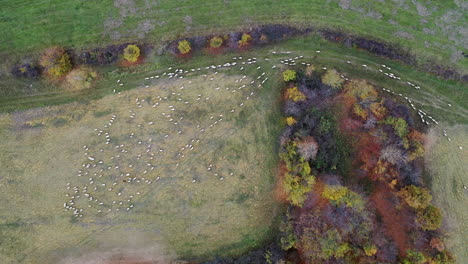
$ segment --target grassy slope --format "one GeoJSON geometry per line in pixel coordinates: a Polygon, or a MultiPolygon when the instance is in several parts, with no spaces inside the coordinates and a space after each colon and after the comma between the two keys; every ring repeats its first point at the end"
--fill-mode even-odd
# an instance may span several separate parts
{"type": "Polygon", "coordinates": [[[468,253],[466,247],[468,243],[468,213],[466,209],[468,202],[468,191],[463,187],[468,186],[468,157],[466,148],[468,141],[468,127],[459,125],[451,127],[437,127],[432,130],[429,137],[429,141],[433,144],[426,156],[426,163],[429,169],[431,185],[436,205],[441,209],[444,215],[444,223],[447,228],[447,234],[449,237],[447,245],[448,249],[452,251],[457,258],[457,263],[468,263],[468,253]],[[450,143],[446,138],[441,136],[443,128],[446,130],[452,140],[450,143]],[[460,150],[457,146],[464,146],[465,150],[460,150]]]}
{"type": "MultiPolygon", "coordinates": [[[[258,246],[271,236],[277,207],[270,193],[274,183],[273,176],[276,165],[276,140],[279,130],[279,118],[278,107],[270,107],[277,103],[277,85],[273,82],[261,91],[255,86],[256,95],[245,101],[244,108],[237,107],[252,87],[248,78],[243,81],[248,86],[234,94],[227,90],[215,91],[216,86],[236,88],[240,84],[233,81],[240,76],[226,77],[219,73],[212,82],[200,76],[173,82],[160,81],[152,88],[135,89],[88,103],[67,104],[0,116],[0,130],[1,140],[0,165],[3,173],[0,178],[0,198],[3,202],[0,206],[0,263],[54,263],[63,256],[72,256],[121,247],[121,252],[149,247],[160,248],[161,252],[153,254],[175,254],[182,258],[196,259],[216,255],[237,255],[258,246]],[[127,136],[132,130],[140,140],[153,138],[157,147],[165,149],[164,154],[156,153],[156,170],[145,175],[156,182],[150,186],[127,185],[119,180],[116,186],[124,198],[133,193],[135,209],[128,213],[123,209],[118,213],[110,201],[123,199],[105,189],[91,190],[92,195],[115,210],[101,215],[96,212],[96,203],[88,208],[86,199],[78,199],[75,204],[85,210],[84,217],[74,224],[70,211],[64,213],[62,205],[66,200],[66,181],[80,187],[88,185],[88,177],[77,178],[76,172],[84,161],[82,145],[89,145],[89,154],[105,161],[106,167],[114,163],[109,156],[122,155],[123,159],[118,163],[123,170],[139,176],[146,167],[135,159],[137,153],[146,153],[143,148],[127,136]],[[114,141],[129,147],[129,154],[122,154],[112,146],[105,145],[92,129],[108,122],[111,112],[119,117],[110,131],[114,141]],[[193,152],[187,152],[185,160],[178,161],[174,154],[193,137],[201,139],[193,152]],[[171,122],[165,121],[161,114],[168,111],[174,116],[184,116],[186,121],[181,121],[183,134],[179,135],[171,122]],[[157,109],[145,103],[143,109],[135,106],[135,98],[157,101],[156,95],[169,96],[168,102],[162,101],[157,109]],[[211,115],[224,113],[224,121],[208,130],[211,115]],[[28,120],[36,120],[46,125],[32,129],[21,128],[21,124],[28,120]],[[188,106],[169,95],[169,91],[182,92],[184,100],[192,102],[188,106]],[[200,104],[195,99],[200,92],[211,100],[200,104]],[[204,135],[197,131],[196,123],[208,129],[204,135]],[[129,108],[138,115],[135,119],[128,118],[129,108]],[[66,120],[65,124],[55,125],[56,117],[66,120]],[[226,178],[221,181],[213,175],[215,171],[226,178]],[[168,105],[175,105],[178,111],[167,110],[168,105]],[[206,166],[214,164],[213,172],[208,172],[206,166]],[[153,120],[157,124],[149,127],[146,122],[153,120]],[[170,134],[169,140],[161,137],[166,133],[170,134]],[[178,90],[181,85],[187,86],[185,91],[178,90]],[[239,108],[235,113],[230,113],[230,108],[239,108]],[[144,124],[142,129],[135,126],[140,122],[144,124]],[[175,162],[180,162],[180,166],[174,168],[175,162]],[[134,194],[140,190],[141,197],[134,194]],[[135,164],[130,170],[128,164],[135,164]],[[199,181],[192,184],[194,178],[199,181]]],[[[89,176],[94,177],[97,184],[105,183],[110,187],[113,175],[121,172],[100,172],[104,177],[91,176],[97,169],[89,169],[89,176]]]]}
{"type": "MultiPolygon", "coordinates": [[[[466,3],[457,5],[454,1],[421,1],[420,13],[413,2],[408,0],[390,1],[379,1],[367,0],[357,1],[335,0],[330,1],[318,0],[238,0],[234,1],[208,0],[162,0],[157,2],[138,0],[121,1],[117,0],[88,1],[64,0],[27,1],[4,0],[0,12],[0,33],[4,41],[0,42],[0,54],[7,58],[14,58],[26,53],[35,52],[51,45],[63,45],[69,47],[96,46],[118,41],[133,41],[141,39],[161,44],[161,40],[169,40],[181,35],[191,35],[210,32],[221,32],[239,27],[248,27],[253,24],[274,23],[288,23],[307,26],[340,28],[353,33],[393,41],[412,49],[422,57],[431,56],[447,63],[454,52],[460,54],[466,44],[466,34],[463,27],[467,20],[466,3]],[[394,34],[404,35],[399,37],[394,34]]],[[[467,60],[459,59],[453,64],[466,71],[467,60]]]]}

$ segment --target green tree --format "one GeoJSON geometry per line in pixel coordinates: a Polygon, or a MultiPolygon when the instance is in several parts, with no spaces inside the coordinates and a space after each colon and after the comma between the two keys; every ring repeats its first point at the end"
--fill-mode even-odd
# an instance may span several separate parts
{"type": "Polygon", "coordinates": [[[384,124],[388,124],[392,126],[394,130],[396,135],[402,139],[407,136],[408,132],[408,126],[406,121],[402,118],[396,118],[392,116],[388,116],[383,122],[384,124]]]}
{"type": "Polygon", "coordinates": [[[287,70],[283,72],[283,78],[285,82],[294,81],[296,78],[296,71],[292,70],[287,70]]]}
{"type": "Polygon", "coordinates": [[[439,209],[431,205],[430,205],[423,209],[418,209],[417,214],[417,221],[421,226],[424,230],[436,230],[441,227],[442,221],[442,215],[439,209]]]}

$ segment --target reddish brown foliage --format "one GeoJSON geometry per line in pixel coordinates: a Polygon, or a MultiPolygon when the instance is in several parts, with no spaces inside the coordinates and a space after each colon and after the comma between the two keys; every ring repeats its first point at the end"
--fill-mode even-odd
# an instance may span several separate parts
{"type": "Polygon", "coordinates": [[[410,240],[409,235],[410,228],[414,220],[410,212],[406,209],[396,209],[395,204],[398,199],[393,191],[385,185],[379,184],[369,198],[380,215],[384,224],[386,234],[394,240],[399,250],[400,256],[404,256],[409,248],[410,250],[410,240]]]}

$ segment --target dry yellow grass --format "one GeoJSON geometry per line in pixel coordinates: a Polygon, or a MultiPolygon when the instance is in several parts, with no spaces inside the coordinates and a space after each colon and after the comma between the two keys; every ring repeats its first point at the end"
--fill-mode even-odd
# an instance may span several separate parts
{"type": "Polygon", "coordinates": [[[136,89],[107,97],[87,104],[72,104],[50,107],[0,116],[0,165],[2,172],[0,179],[0,223],[1,241],[12,246],[0,246],[0,258],[9,263],[54,263],[64,256],[74,256],[115,248],[135,249],[154,246],[158,248],[157,254],[189,258],[199,258],[214,253],[222,255],[238,254],[262,242],[269,234],[270,223],[277,213],[270,191],[273,187],[273,173],[276,156],[274,138],[268,118],[274,110],[268,100],[261,101],[255,95],[259,88],[250,85],[250,78],[235,83],[238,76],[217,75],[173,81],[160,81],[157,86],[136,89]],[[64,203],[83,210],[79,213],[83,217],[74,217],[72,210],[64,211],[64,203]],[[110,144],[106,144],[106,132],[109,132],[110,144]],[[90,201],[86,194],[91,195],[94,200],[90,201]],[[83,164],[90,164],[89,168],[83,168],[83,164]],[[75,195],[74,186],[80,191],[75,195]],[[132,177],[136,178],[132,183],[128,183],[132,177]]]}

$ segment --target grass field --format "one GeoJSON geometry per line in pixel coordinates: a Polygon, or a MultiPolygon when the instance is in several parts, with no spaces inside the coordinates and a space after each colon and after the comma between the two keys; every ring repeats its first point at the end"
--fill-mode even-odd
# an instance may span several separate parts
{"type": "Polygon", "coordinates": [[[209,256],[237,255],[262,244],[273,235],[275,217],[279,208],[272,197],[276,159],[276,140],[279,128],[276,85],[266,85],[263,89],[251,83],[252,79],[221,70],[216,74],[212,70],[203,75],[187,73],[185,79],[143,80],[148,87],[121,92],[87,103],[73,103],[1,115],[0,166],[2,170],[0,181],[0,220],[0,258],[3,263],[55,263],[66,255],[71,262],[94,253],[120,248],[123,255],[146,250],[153,260],[162,256],[195,259],[204,259],[209,256]],[[71,208],[65,211],[64,203],[71,208]]]}
{"type": "Polygon", "coordinates": [[[150,260],[180,258],[199,260],[215,255],[236,256],[260,245],[274,234],[276,217],[281,208],[272,200],[280,117],[278,103],[280,70],[287,67],[281,64],[282,59],[305,56],[297,62],[337,69],[347,77],[365,79],[395,92],[394,98],[404,101],[404,96],[441,123],[429,136],[435,144],[426,159],[435,202],[444,212],[449,233],[448,246],[456,255],[460,264],[468,261],[466,249],[466,185],[468,102],[468,85],[442,80],[406,65],[324,40],[316,35],[295,38],[277,44],[242,52],[244,58],[258,58],[254,66],[204,70],[204,66],[233,62],[238,53],[210,56],[201,52],[183,62],[170,56],[150,54],[144,64],[131,68],[113,66],[97,67],[100,77],[93,89],[70,92],[44,79],[36,80],[13,78],[9,66],[22,60],[36,59],[44,48],[54,45],[76,48],[93,47],[129,41],[151,42],[158,50],[165,41],[179,37],[239,30],[266,23],[283,23],[301,27],[333,28],[367,37],[389,40],[413,51],[421,63],[432,57],[467,74],[468,60],[461,56],[468,42],[466,27],[468,5],[462,1],[413,1],[287,0],[171,1],[129,0],[75,1],[67,0],[23,1],[3,0],[0,12],[0,114],[0,209],[0,263],[74,263],[105,255],[147,256],[150,260]],[[143,79],[167,73],[169,67],[185,70],[184,79],[143,79]],[[257,85],[262,71],[271,79],[260,89],[257,85]],[[403,77],[400,82],[384,76],[379,69],[403,77]],[[407,80],[422,87],[419,91],[407,85],[407,80]],[[74,209],[64,210],[63,203],[79,210],[75,218],[74,209]],[[441,136],[445,128],[452,142],[441,136]],[[382,63],[391,67],[391,72],[381,68],[382,63]],[[203,70],[193,73],[189,70],[199,67],[203,70]]]}
{"type": "Polygon", "coordinates": [[[7,0],[2,2],[0,32],[4,40],[0,44],[0,54],[13,60],[25,52],[33,53],[52,45],[62,45],[70,47],[96,46],[114,42],[145,40],[160,45],[161,41],[173,39],[177,36],[203,34],[250,27],[255,24],[276,23],[287,23],[306,26],[339,28],[352,33],[388,40],[414,50],[423,62],[428,56],[454,65],[466,72],[467,61],[462,58],[461,51],[465,51],[468,34],[464,26],[467,20],[467,4],[463,1],[413,1],[405,0],[383,1],[320,0],[306,1],[288,0],[284,1],[270,0],[203,1],[199,0],[183,1],[164,0],[160,1],[129,0],[77,1],[66,0],[22,1],[7,0]]]}
{"type": "Polygon", "coordinates": [[[447,228],[447,248],[453,252],[457,258],[457,263],[468,263],[468,252],[466,246],[468,243],[468,213],[466,209],[468,202],[468,168],[468,155],[466,149],[460,150],[457,146],[462,146],[466,147],[468,143],[468,127],[459,125],[451,127],[437,127],[433,129],[429,135],[429,141],[432,146],[426,157],[426,165],[429,167],[431,187],[436,205],[441,209],[444,215],[444,221],[447,228]],[[451,141],[441,135],[444,128],[450,136],[451,141]]]}

